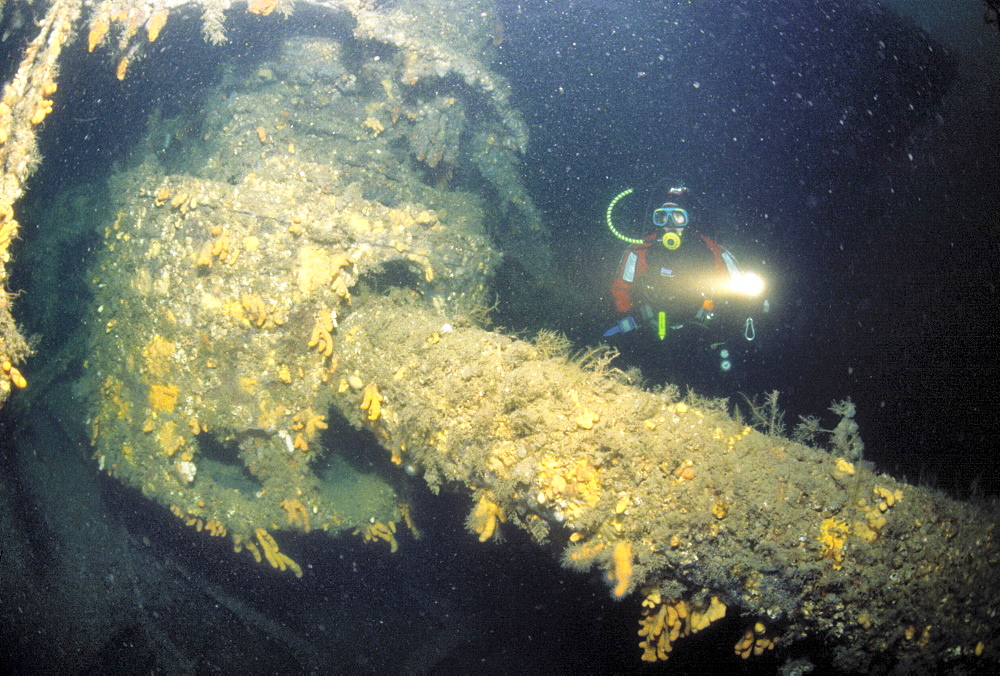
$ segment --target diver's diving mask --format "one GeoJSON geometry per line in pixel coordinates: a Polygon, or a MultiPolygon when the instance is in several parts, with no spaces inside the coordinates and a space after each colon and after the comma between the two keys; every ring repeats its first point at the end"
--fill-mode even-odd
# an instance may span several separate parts
{"type": "Polygon", "coordinates": [[[652,219],[653,224],[658,227],[685,227],[688,223],[688,212],[684,209],[674,204],[667,203],[653,211],[652,219]]]}

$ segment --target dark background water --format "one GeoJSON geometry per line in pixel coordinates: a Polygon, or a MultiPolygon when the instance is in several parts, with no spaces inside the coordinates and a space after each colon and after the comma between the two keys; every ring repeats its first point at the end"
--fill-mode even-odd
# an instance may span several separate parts
{"type": "MultiPolygon", "coordinates": [[[[680,367],[655,344],[625,344],[622,365],[638,364],[653,382],[680,381],[709,394],[732,397],[779,389],[789,416],[824,413],[831,400],[853,397],[869,459],[897,475],[932,483],[960,497],[998,490],[993,440],[998,436],[996,342],[998,119],[997,79],[1000,37],[971,22],[937,33],[871,3],[756,0],[684,2],[538,0],[519,3],[504,0],[499,63],[532,130],[523,168],[531,194],[545,213],[559,269],[590,310],[565,314],[543,303],[527,316],[499,313],[498,323],[513,329],[560,328],[580,344],[594,344],[614,319],[608,289],[623,247],[602,224],[607,201],[628,186],[638,191],[615,215],[624,227],[645,221],[646,192],[666,176],[685,181],[696,195],[695,223],[769,280],[773,312],[759,323],[757,339],[732,379],[680,367]]],[[[639,601],[612,602],[600,578],[563,571],[554,558],[513,533],[502,547],[483,547],[461,525],[469,506],[463,497],[413,496],[427,539],[403,542],[398,555],[383,554],[346,537],[335,541],[318,534],[281,543],[294,559],[312,563],[303,582],[286,580],[180,525],[169,513],[102,477],[101,501],[130,538],[135,565],[152,578],[155,570],[176,571],[177,588],[145,603],[161,627],[189,637],[227,637],[203,648],[226,665],[245,667],[239,653],[252,655],[259,670],[280,671],[294,660],[273,646],[254,652],[220,622],[219,599],[227,594],[339,656],[336,671],[400,670],[421,631],[460,639],[441,669],[506,673],[515,662],[527,673],[560,665],[567,673],[629,671],[640,668],[635,632],[639,601]],[[359,648],[354,662],[349,643],[385,640],[385,649],[359,648]]],[[[140,139],[153,106],[164,104],[165,114],[197,105],[199,88],[218,79],[222,60],[264,50],[275,41],[256,19],[237,22],[225,49],[204,46],[196,22],[170,24],[155,55],[136,65],[123,86],[115,81],[108,62],[77,53],[59,88],[78,95],[55,111],[43,139],[46,160],[27,199],[43,202],[62,185],[102,177],[140,139]]],[[[708,635],[686,639],[667,665],[680,672],[704,670],[708,647],[717,667],[730,670],[742,665],[727,652],[742,630],[734,616],[708,635]]],[[[137,630],[109,638],[98,664],[138,672],[154,667],[155,640],[137,630]]],[[[34,633],[4,624],[24,648],[7,659],[27,669],[42,646],[32,645],[34,633]]],[[[58,519],[39,504],[24,510],[39,542],[58,519]]],[[[525,292],[516,270],[506,270],[496,287],[503,299],[525,292]]],[[[16,451],[14,438],[2,436],[5,471],[16,451]]],[[[112,586],[125,572],[114,568],[95,572],[112,586]]],[[[768,672],[777,666],[767,659],[752,666],[768,672]]],[[[28,481],[5,472],[10,487],[28,481]]],[[[23,247],[30,246],[32,224],[28,218],[23,247]]]]}
{"type": "Polygon", "coordinates": [[[604,208],[626,186],[638,189],[615,212],[625,225],[648,222],[645,193],[663,178],[681,179],[696,195],[693,224],[733,251],[745,269],[756,270],[768,280],[773,312],[758,324],[758,338],[729,378],[682,368],[665,371],[661,344],[623,345],[628,363],[638,363],[652,379],[682,382],[702,392],[742,401],[740,396],[779,389],[791,423],[800,415],[823,415],[832,399],[853,398],[868,456],[883,469],[966,495],[972,490],[998,490],[991,448],[997,433],[996,365],[998,250],[996,60],[1000,59],[1000,39],[978,26],[976,12],[965,25],[955,21],[959,5],[937,4],[957,46],[944,44],[910,20],[869,2],[786,2],[775,0],[647,3],[552,0],[542,3],[505,3],[505,40],[501,47],[501,64],[531,125],[531,145],[525,166],[532,193],[550,221],[561,267],[591,295],[594,314],[558,322],[577,341],[595,340],[614,320],[608,288],[624,246],[604,228],[604,208]]]}

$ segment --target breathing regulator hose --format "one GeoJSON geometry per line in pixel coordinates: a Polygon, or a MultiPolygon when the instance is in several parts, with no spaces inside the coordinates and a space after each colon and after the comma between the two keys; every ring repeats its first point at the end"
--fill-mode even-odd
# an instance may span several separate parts
{"type": "Polygon", "coordinates": [[[645,240],[627,237],[617,230],[613,224],[612,217],[612,213],[618,201],[632,193],[634,189],[630,188],[621,192],[612,199],[606,210],[606,223],[608,228],[614,236],[621,240],[630,244],[641,244],[645,240]]]}

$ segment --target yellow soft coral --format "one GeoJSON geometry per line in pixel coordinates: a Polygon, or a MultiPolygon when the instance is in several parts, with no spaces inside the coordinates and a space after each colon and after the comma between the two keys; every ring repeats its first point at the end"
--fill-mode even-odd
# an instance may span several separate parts
{"type": "Polygon", "coordinates": [[[148,399],[150,408],[154,411],[172,412],[175,408],[179,394],[179,389],[177,385],[151,385],[148,399]]]}
{"type": "Polygon", "coordinates": [[[268,319],[268,314],[266,305],[260,295],[256,293],[252,295],[246,294],[242,294],[241,299],[241,305],[249,322],[259,328],[263,327],[268,319]]]}
{"type": "Polygon", "coordinates": [[[632,554],[632,550],[631,545],[627,542],[621,541],[616,544],[613,550],[612,557],[613,568],[608,574],[609,581],[614,583],[613,594],[616,598],[621,598],[625,596],[631,585],[633,573],[632,554]]]}
{"type": "Polygon", "coordinates": [[[279,4],[279,0],[249,0],[247,8],[248,12],[264,16],[270,15],[279,4]]]}
{"type": "Polygon", "coordinates": [[[726,606],[716,596],[712,596],[709,601],[708,605],[704,607],[694,606],[691,611],[686,626],[686,633],[692,634],[707,628],[711,623],[724,617],[726,613],[726,606]]]}
{"type": "MultiPolygon", "coordinates": [[[[596,558],[606,547],[607,543],[599,541],[590,541],[568,546],[563,555],[563,564],[568,567],[576,570],[585,571],[589,569],[596,558]]],[[[575,541],[571,535],[571,541],[575,541]]],[[[573,535],[579,535],[577,532],[573,535]]]]}
{"type": "Polygon", "coordinates": [[[683,621],[688,617],[688,605],[684,600],[664,602],[658,590],[649,591],[642,603],[643,608],[638,635],[644,639],[638,646],[643,649],[642,660],[649,662],[668,659],[673,644],[682,634],[684,628],[683,621]]]}
{"type": "Polygon", "coordinates": [[[332,331],[334,327],[333,317],[327,313],[322,313],[317,317],[317,321],[313,329],[308,343],[308,347],[313,348],[325,357],[331,356],[333,352],[333,344],[332,331]]]}
{"type": "Polygon", "coordinates": [[[52,110],[54,103],[49,99],[42,99],[39,103],[37,108],[30,120],[31,124],[36,125],[40,124],[52,110]]]}
{"type": "Polygon", "coordinates": [[[600,500],[601,492],[598,470],[590,465],[586,459],[582,459],[571,465],[568,460],[547,455],[539,462],[537,480],[542,489],[536,494],[536,500],[541,504],[551,500],[565,500],[564,512],[567,524],[571,526],[583,516],[588,507],[595,507],[600,500]]]}
{"type": "Polygon", "coordinates": [[[205,527],[212,536],[221,537],[225,536],[227,532],[225,527],[219,519],[211,519],[205,523],[205,527]]]}
{"type": "Polygon", "coordinates": [[[301,567],[286,555],[280,552],[277,544],[273,537],[264,529],[259,527],[255,529],[255,534],[266,559],[273,567],[282,571],[289,569],[300,579],[303,574],[301,567]]]}
{"type": "Polygon", "coordinates": [[[574,420],[582,429],[592,429],[595,423],[599,421],[599,415],[589,410],[585,410],[574,420]]]}
{"type": "Polygon", "coordinates": [[[167,21],[169,14],[168,10],[161,9],[156,11],[151,15],[146,24],[148,41],[151,43],[156,41],[167,21]]]}
{"type": "Polygon", "coordinates": [[[381,415],[383,396],[379,392],[376,383],[372,382],[365,389],[362,402],[360,406],[361,410],[367,411],[367,420],[371,422],[378,420],[381,415]]]}
{"type": "Polygon", "coordinates": [[[407,527],[410,531],[414,539],[421,539],[421,534],[412,517],[410,507],[408,503],[397,503],[404,522],[407,527]]]}
{"type": "Polygon", "coordinates": [[[296,276],[299,289],[303,294],[309,294],[321,287],[331,284],[335,293],[350,304],[350,298],[347,282],[341,270],[351,265],[351,260],[344,254],[331,255],[321,248],[310,246],[304,246],[299,250],[296,276]]]}
{"type": "Polygon", "coordinates": [[[638,644],[643,650],[642,660],[650,662],[667,659],[673,644],[678,638],[691,635],[707,627],[713,622],[725,616],[726,605],[714,595],[705,603],[693,605],[682,599],[678,600],[664,601],[658,589],[647,589],[645,598],[642,603],[643,607],[639,635],[645,639],[638,644]]]}
{"type": "Polygon", "coordinates": [[[765,625],[758,621],[752,628],[748,628],[741,639],[734,647],[735,653],[745,660],[752,655],[759,656],[767,650],[773,649],[776,642],[776,638],[767,634],[765,625]]]}
{"type": "Polygon", "coordinates": [[[385,128],[381,121],[374,117],[368,116],[361,125],[364,128],[370,129],[376,138],[385,128]]]}
{"type": "Polygon", "coordinates": [[[846,522],[840,521],[833,517],[829,517],[821,523],[819,540],[823,547],[822,558],[833,560],[833,570],[840,570],[843,564],[846,541],[850,529],[846,522]]]}
{"type": "Polygon", "coordinates": [[[500,506],[493,501],[488,493],[483,493],[467,520],[467,525],[472,532],[478,534],[480,542],[484,542],[492,538],[496,532],[498,522],[505,522],[505,516],[500,506]]]}
{"type": "Polygon", "coordinates": [[[363,529],[358,529],[354,532],[361,535],[365,542],[375,542],[379,540],[383,540],[389,543],[391,553],[395,553],[398,549],[398,544],[395,538],[396,526],[395,521],[389,521],[387,525],[379,521],[375,521],[363,529]]]}
{"type": "Polygon", "coordinates": [[[21,389],[25,388],[27,385],[27,381],[17,368],[12,365],[9,360],[4,360],[0,366],[0,369],[15,386],[21,389]]]}
{"type": "Polygon", "coordinates": [[[872,490],[878,502],[878,509],[882,512],[886,512],[898,502],[902,500],[903,494],[901,490],[897,490],[893,491],[881,486],[877,486],[872,490]]]}
{"type": "Polygon", "coordinates": [[[310,407],[295,415],[293,419],[292,429],[296,431],[304,431],[305,435],[307,439],[313,439],[320,430],[328,429],[328,425],[326,421],[326,416],[318,414],[310,407]]]}
{"type": "MultiPolygon", "coordinates": [[[[5,255],[10,244],[16,235],[19,227],[19,223],[14,217],[13,207],[5,200],[0,200],[0,253],[5,255]]],[[[5,135],[7,132],[0,124],[0,143],[5,143],[7,139],[5,135]]],[[[0,101],[0,111],[5,104],[0,101]]],[[[2,112],[0,112],[0,119],[2,117],[2,112]]]]}
{"type": "Polygon", "coordinates": [[[92,52],[103,40],[110,28],[109,22],[106,16],[101,16],[96,19],[91,26],[88,36],[88,51],[92,52]]]}
{"type": "Polygon", "coordinates": [[[887,523],[887,514],[903,497],[902,490],[893,491],[881,486],[875,486],[873,492],[875,499],[875,504],[871,506],[865,498],[858,499],[857,505],[860,512],[866,517],[864,521],[855,521],[853,525],[853,533],[870,544],[880,537],[882,530],[887,523]]]}
{"type": "Polygon", "coordinates": [[[176,422],[172,421],[167,421],[162,426],[156,436],[161,447],[166,455],[172,457],[185,442],[185,439],[179,431],[176,422]]]}
{"type": "Polygon", "coordinates": [[[176,344],[160,335],[154,335],[144,347],[142,351],[147,371],[153,378],[162,378],[172,371],[176,344]]]}
{"type": "Polygon", "coordinates": [[[841,457],[837,457],[835,463],[835,468],[839,471],[845,474],[850,475],[855,475],[854,465],[841,457]]]}
{"type": "Polygon", "coordinates": [[[300,524],[305,532],[310,532],[310,518],[308,510],[299,499],[284,499],[280,504],[287,513],[289,525],[300,524]]]}

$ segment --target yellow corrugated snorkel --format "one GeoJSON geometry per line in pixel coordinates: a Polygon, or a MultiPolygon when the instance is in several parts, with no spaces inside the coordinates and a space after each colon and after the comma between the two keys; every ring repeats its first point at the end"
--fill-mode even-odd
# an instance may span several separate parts
{"type": "MultiPolygon", "coordinates": [[[[633,192],[633,188],[628,188],[615,196],[610,202],[606,210],[606,224],[611,233],[617,238],[630,244],[642,244],[645,240],[638,238],[632,238],[623,234],[614,226],[612,216],[614,208],[619,201],[633,192]]],[[[680,247],[682,239],[680,233],[673,231],[663,233],[661,242],[666,249],[675,250],[680,247]]],[[[667,223],[665,215],[662,223],[657,222],[655,217],[661,211],[668,215],[675,211],[683,214],[683,220],[678,221],[677,227],[683,227],[687,220],[687,212],[679,207],[672,209],[659,208],[654,216],[654,224],[661,227],[667,223]]]]}
{"type": "Polygon", "coordinates": [[[615,206],[619,200],[633,192],[632,187],[621,192],[612,199],[606,210],[606,221],[608,228],[614,236],[630,244],[639,244],[643,243],[643,239],[632,238],[625,236],[616,229],[612,221],[612,213],[615,206]]]}

